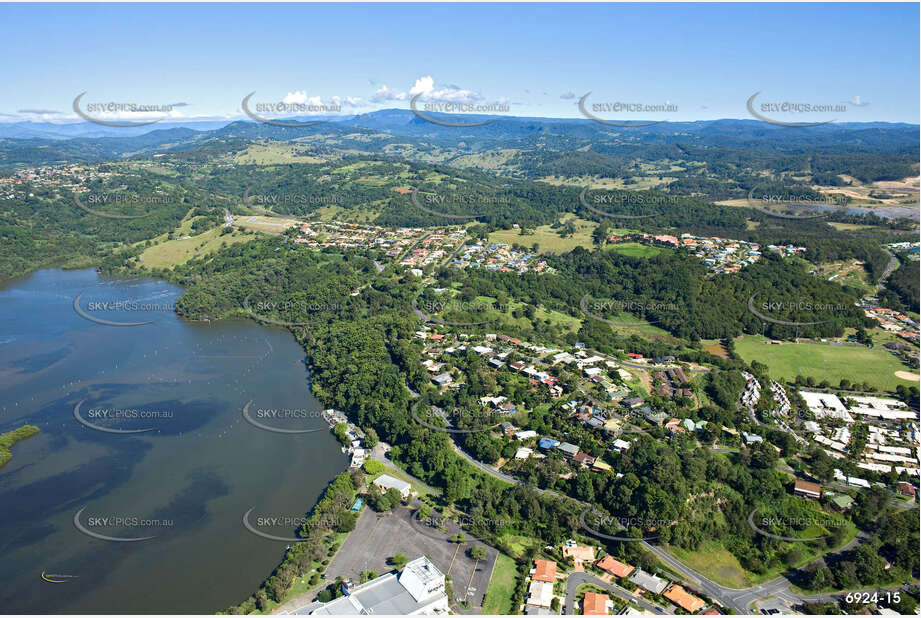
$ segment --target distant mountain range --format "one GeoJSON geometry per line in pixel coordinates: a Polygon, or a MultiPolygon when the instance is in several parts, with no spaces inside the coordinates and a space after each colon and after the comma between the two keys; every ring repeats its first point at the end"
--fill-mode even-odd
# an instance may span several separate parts
{"type": "MultiPolygon", "coordinates": [[[[495,121],[483,126],[461,127],[432,123],[405,109],[387,109],[359,115],[333,117],[316,125],[317,116],[299,119],[312,123],[303,127],[277,126],[252,120],[184,122],[163,122],[141,127],[110,127],[88,122],[65,124],[24,122],[0,124],[0,174],[24,167],[66,163],[95,162],[179,151],[191,156],[245,148],[247,143],[259,140],[288,141],[311,136],[333,137],[337,148],[374,155],[395,144],[406,144],[408,157],[436,146],[446,158],[501,148],[526,152],[535,165],[548,163],[553,157],[567,159],[565,173],[593,173],[602,157],[611,164],[618,156],[622,161],[672,159],[713,160],[734,165],[750,166],[765,158],[790,155],[810,156],[860,153],[889,156],[889,161],[877,161],[877,167],[891,166],[894,156],[901,162],[918,160],[919,126],[903,123],[836,123],[806,128],[783,127],[751,119],[730,119],[688,122],[666,122],[644,127],[613,127],[587,119],[495,117],[495,121]]],[[[483,122],[484,116],[426,113],[427,117],[458,122],[483,122]]]]}
{"type": "MultiPolygon", "coordinates": [[[[197,121],[166,121],[138,127],[111,127],[85,121],[69,123],[35,122],[31,121],[0,123],[0,138],[15,139],[59,139],[121,137],[135,137],[157,131],[185,128],[197,131],[214,131],[238,122],[257,123],[248,119],[238,120],[229,119],[197,121]]],[[[392,131],[400,134],[420,136],[444,131],[454,135],[474,128],[446,127],[431,123],[404,109],[387,109],[356,115],[337,116],[327,119],[329,124],[339,124],[375,130],[392,131]]],[[[506,132],[533,132],[538,126],[545,129],[564,127],[570,130],[580,125],[595,129],[618,130],[583,118],[552,118],[445,114],[426,112],[428,117],[459,122],[481,122],[486,118],[495,118],[496,122],[479,129],[503,125],[506,132]]],[[[743,127],[759,127],[764,130],[790,130],[785,127],[774,126],[752,119],[723,119],[716,120],[685,122],[665,122],[642,128],[644,132],[651,133],[710,130],[720,132],[737,132],[743,127]]],[[[919,127],[908,123],[865,122],[861,123],[836,123],[809,129],[886,129],[919,127]]],[[[285,122],[316,122],[317,116],[285,118],[285,122]]]]}

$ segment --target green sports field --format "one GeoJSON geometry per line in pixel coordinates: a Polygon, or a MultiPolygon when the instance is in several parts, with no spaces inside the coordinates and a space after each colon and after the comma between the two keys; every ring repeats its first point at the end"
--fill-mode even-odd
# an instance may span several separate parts
{"type": "Polygon", "coordinates": [[[756,360],[769,366],[771,378],[780,379],[794,379],[797,375],[810,376],[817,381],[827,379],[830,384],[837,385],[843,377],[853,382],[867,383],[881,390],[894,390],[899,383],[910,387],[919,383],[897,378],[894,373],[901,370],[915,373],[896,359],[891,353],[880,347],[869,349],[864,347],[838,346],[816,343],[797,343],[785,342],[779,345],[767,345],[762,337],[747,335],[735,340],[735,350],[747,363],[756,360]]]}

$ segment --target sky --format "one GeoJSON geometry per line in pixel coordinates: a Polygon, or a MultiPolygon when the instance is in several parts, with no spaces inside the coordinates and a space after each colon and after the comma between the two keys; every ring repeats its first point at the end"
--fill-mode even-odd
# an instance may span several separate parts
{"type": "MultiPolygon", "coordinates": [[[[418,109],[441,103],[469,103],[468,111],[494,111],[500,115],[583,118],[577,102],[589,92],[583,107],[597,117],[678,121],[752,117],[745,103],[755,92],[754,111],[782,121],[919,122],[919,3],[653,4],[3,4],[0,9],[0,121],[74,121],[73,98],[86,91],[78,107],[100,119],[176,119],[241,118],[243,97],[255,91],[248,107],[277,102],[311,105],[296,112],[362,113],[385,108],[409,109],[412,97],[419,94],[418,109]],[[172,106],[152,112],[87,111],[89,104],[110,102],[172,106]],[[784,112],[783,103],[832,106],[815,111],[784,112]]],[[[270,109],[262,117],[284,117],[270,109]]]]}

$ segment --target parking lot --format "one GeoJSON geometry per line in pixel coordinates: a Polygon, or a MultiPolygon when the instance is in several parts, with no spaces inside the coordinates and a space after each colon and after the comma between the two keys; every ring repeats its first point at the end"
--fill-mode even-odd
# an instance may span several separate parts
{"type": "Polygon", "coordinates": [[[363,511],[355,527],[331,562],[326,572],[327,580],[334,580],[337,576],[358,580],[363,571],[372,570],[381,575],[393,569],[386,561],[397,553],[404,553],[410,560],[426,554],[442,572],[450,578],[454,598],[449,599],[452,605],[463,599],[468,584],[470,588],[468,599],[474,609],[481,606],[497,556],[497,550],[479,542],[467,533],[467,541],[459,545],[449,541],[450,535],[463,531],[453,522],[448,522],[445,533],[412,520],[413,512],[410,508],[401,506],[389,512],[379,514],[366,507],[363,511]],[[467,551],[476,544],[482,545],[487,550],[485,559],[478,562],[469,557],[467,551]]]}

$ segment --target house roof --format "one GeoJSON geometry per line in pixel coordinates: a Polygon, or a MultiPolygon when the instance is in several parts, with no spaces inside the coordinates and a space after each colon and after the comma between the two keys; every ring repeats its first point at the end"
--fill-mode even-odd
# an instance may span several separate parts
{"type": "Polygon", "coordinates": [[[554,582],[556,577],[557,566],[556,562],[539,559],[535,560],[535,572],[532,577],[532,580],[548,582],[554,582]]]}
{"type": "Polygon", "coordinates": [[[822,490],[821,485],[807,481],[797,480],[795,483],[794,490],[813,494],[820,495],[822,490]]]}
{"type": "Polygon", "coordinates": [[[674,602],[687,611],[693,613],[701,609],[706,604],[703,600],[695,596],[690,594],[679,585],[675,584],[665,592],[663,596],[674,602]]]}
{"type": "Polygon", "coordinates": [[[566,453],[571,453],[574,455],[579,452],[579,447],[568,442],[564,442],[559,444],[557,448],[562,451],[566,453]]]}
{"type": "Polygon", "coordinates": [[[630,581],[642,588],[655,594],[660,594],[665,588],[668,582],[658,577],[647,573],[641,569],[637,569],[630,578],[630,581]]]}
{"type": "Polygon", "coordinates": [[[848,495],[844,494],[840,494],[833,497],[831,500],[834,504],[840,508],[846,509],[851,507],[854,501],[852,497],[848,495]]]}
{"type": "Polygon", "coordinates": [[[562,553],[564,557],[572,557],[577,560],[588,561],[594,561],[594,548],[587,546],[575,545],[577,546],[564,546],[562,549],[562,553]]]}
{"type": "Polygon", "coordinates": [[[529,586],[527,603],[529,606],[550,607],[553,597],[553,584],[549,582],[539,581],[532,581],[529,586]]]}
{"type": "Polygon", "coordinates": [[[621,562],[608,555],[607,555],[597,563],[598,567],[608,572],[617,577],[628,577],[636,567],[621,562]]]}
{"type": "Polygon", "coordinates": [[[411,489],[410,483],[393,477],[386,474],[383,474],[375,479],[373,482],[380,487],[387,489],[393,488],[402,493],[411,489]]]}
{"type": "Polygon", "coordinates": [[[607,615],[607,603],[610,599],[608,595],[591,592],[587,592],[584,598],[583,607],[583,615],[607,615]]]}

